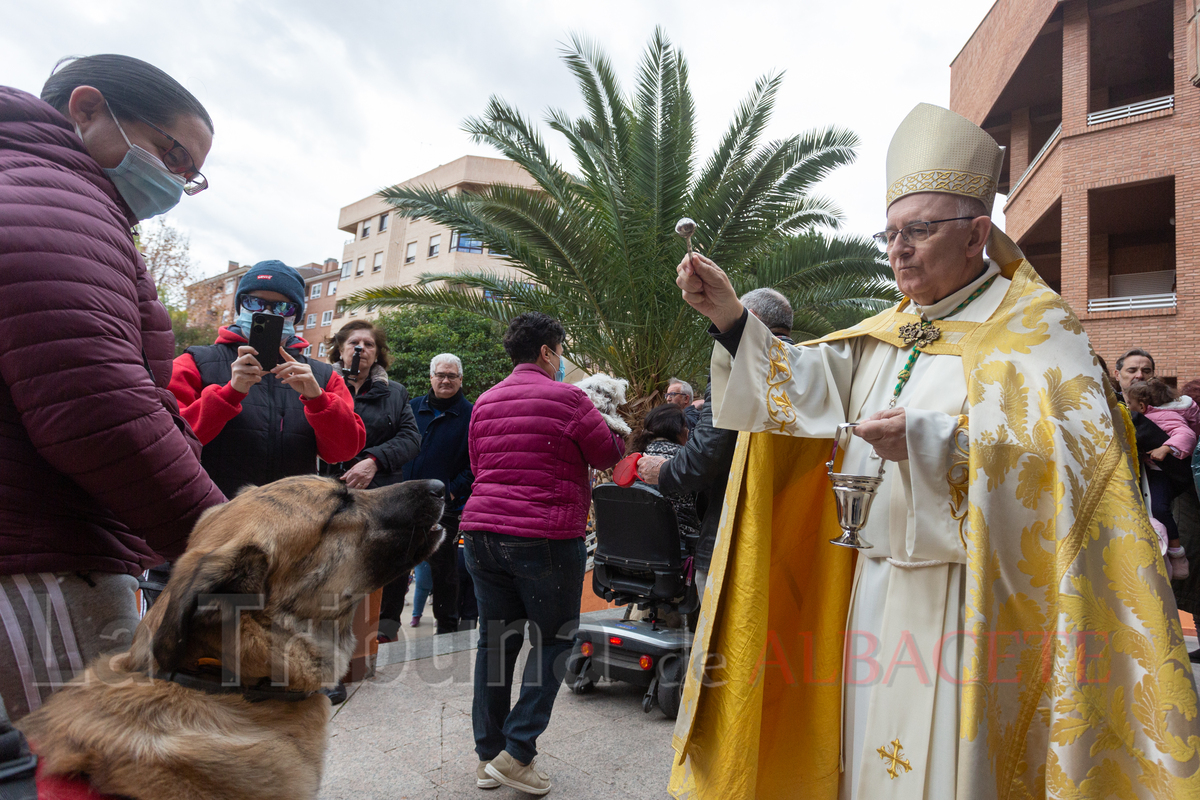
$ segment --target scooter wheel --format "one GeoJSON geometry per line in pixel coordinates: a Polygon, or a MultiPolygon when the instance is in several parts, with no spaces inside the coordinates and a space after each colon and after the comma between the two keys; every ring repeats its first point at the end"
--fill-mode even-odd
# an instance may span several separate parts
{"type": "Polygon", "coordinates": [[[657,691],[657,699],[659,707],[667,718],[673,719],[677,717],[682,701],[684,679],[684,669],[682,660],[677,656],[673,656],[662,662],[657,691]]]}

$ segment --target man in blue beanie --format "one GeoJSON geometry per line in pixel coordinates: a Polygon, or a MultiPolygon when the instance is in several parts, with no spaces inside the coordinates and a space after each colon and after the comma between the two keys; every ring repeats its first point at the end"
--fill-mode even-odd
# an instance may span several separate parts
{"type": "Polygon", "coordinates": [[[310,344],[295,333],[294,323],[304,312],[305,286],[299,272],[276,259],[257,263],[241,279],[234,299],[239,313],[233,324],[222,328],[214,345],[191,347],[175,359],[170,388],[178,400],[183,415],[203,445],[201,462],[216,484],[231,498],[245,485],[260,485],[291,475],[316,473],[317,456],[332,464],[352,459],[365,447],[365,427],[354,411],[354,402],[337,369],[321,361],[309,361],[302,353],[310,344]],[[281,344],[283,361],[271,371],[262,370],[247,340],[252,316],[259,312],[278,314],[286,319],[281,344]]]}

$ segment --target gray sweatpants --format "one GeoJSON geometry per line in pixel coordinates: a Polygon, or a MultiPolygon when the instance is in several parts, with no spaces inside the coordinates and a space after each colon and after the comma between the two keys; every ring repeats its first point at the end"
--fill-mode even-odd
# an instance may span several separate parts
{"type": "Polygon", "coordinates": [[[138,587],[138,580],[129,574],[93,573],[35,573],[0,576],[0,697],[10,718],[14,721],[37,709],[50,694],[83,670],[87,663],[102,653],[127,649],[139,619],[135,593],[138,587]]]}

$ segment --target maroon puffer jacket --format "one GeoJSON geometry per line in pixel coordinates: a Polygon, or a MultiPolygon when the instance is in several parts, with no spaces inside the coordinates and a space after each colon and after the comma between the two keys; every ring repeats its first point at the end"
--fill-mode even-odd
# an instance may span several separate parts
{"type": "Polygon", "coordinates": [[[168,390],[174,346],[169,317],[129,233],[136,220],[107,176],[86,152],[68,120],[48,104],[15,89],[0,86],[0,574],[89,570],[134,573],[181,552],[198,514],[225,499],[199,465],[199,443],[179,415],[176,401],[168,390]],[[143,353],[155,375],[151,379],[143,353]]]}
{"type": "Polygon", "coordinates": [[[536,364],[520,364],[508,377],[480,396],[473,409],[468,436],[471,468],[475,478],[471,495],[464,508],[460,526],[463,531],[489,531],[518,536],[561,539],[584,536],[590,496],[587,466],[603,470],[615,465],[624,453],[624,441],[610,430],[587,396],[575,386],[550,379],[536,364]]]}

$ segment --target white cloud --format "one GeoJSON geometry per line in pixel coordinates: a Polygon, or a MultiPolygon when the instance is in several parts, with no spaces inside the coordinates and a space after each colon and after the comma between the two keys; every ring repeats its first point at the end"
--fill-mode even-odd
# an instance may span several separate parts
{"type": "MultiPolygon", "coordinates": [[[[606,50],[627,89],[633,85],[640,57],[657,24],[687,56],[698,111],[701,160],[715,144],[739,102],[765,72],[787,71],[768,137],[784,137],[816,126],[837,125],[856,130],[863,142],[857,162],[833,175],[822,187],[846,212],[848,230],[868,234],[881,228],[885,152],[893,128],[916,102],[948,103],[950,62],[990,7],[992,0],[930,0],[918,5],[868,0],[854,3],[619,1],[587,4],[540,0],[349,3],[213,0],[209,2],[45,0],[8,6],[0,33],[0,71],[6,82],[36,94],[59,57],[114,51],[146,59],[173,75],[198,96],[213,116],[217,132],[205,170],[213,188],[183,202],[170,218],[191,235],[192,251],[206,273],[222,271],[228,259],[245,262],[277,257],[293,265],[340,255],[346,235],[335,228],[339,207],[468,153],[495,155],[471,142],[461,128],[463,119],[482,112],[490,95],[499,95],[539,121],[550,106],[581,114],[581,101],[558,51],[573,32],[586,36],[606,50]]],[[[547,141],[566,160],[564,145],[548,132],[547,141]]]]}

